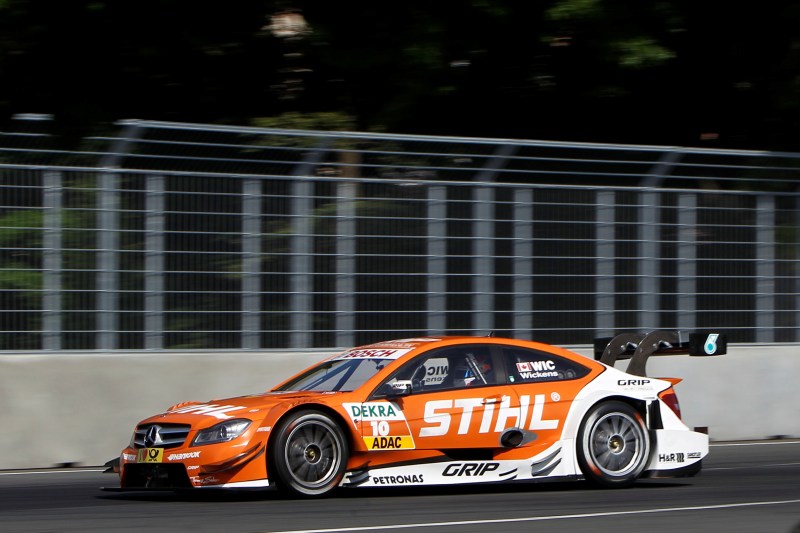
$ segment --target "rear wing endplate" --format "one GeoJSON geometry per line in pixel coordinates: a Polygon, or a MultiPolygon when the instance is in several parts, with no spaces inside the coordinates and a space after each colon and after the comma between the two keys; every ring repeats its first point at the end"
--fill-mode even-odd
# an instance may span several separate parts
{"type": "Polygon", "coordinates": [[[594,350],[595,360],[613,367],[617,360],[631,359],[626,371],[631,374],[641,376],[646,376],[646,362],[651,355],[675,355],[708,356],[723,355],[727,353],[727,337],[724,333],[710,332],[694,332],[687,335],[677,331],[654,331],[647,333],[622,333],[610,338],[599,338],[594,340],[594,350]]]}

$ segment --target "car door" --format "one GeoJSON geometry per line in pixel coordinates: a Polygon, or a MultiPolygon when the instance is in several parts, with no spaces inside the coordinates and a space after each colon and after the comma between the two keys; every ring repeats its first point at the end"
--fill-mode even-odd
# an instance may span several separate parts
{"type": "Polygon", "coordinates": [[[499,348],[509,386],[519,398],[521,414],[526,430],[536,437],[526,445],[534,448],[545,449],[561,438],[564,423],[575,398],[585,384],[583,378],[590,373],[590,369],[573,360],[549,352],[508,345],[499,348]]]}
{"type": "MultiPolygon", "coordinates": [[[[443,348],[421,356],[404,367],[391,379],[412,380],[413,386],[412,394],[394,399],[391,405],[396,405],[406,422],[413,440],[413,447],[417,449],[459,449],[474,448],[487,449],[500,447],[500,437],[507,428],[516,427],[521,423],[519,401],[512,387],[505,386],[505,376],[499,361],[489,345],[470,345],[443,348]]],[[[373,429],[367,425],[362,425],[365,441],[373,429]]]]}

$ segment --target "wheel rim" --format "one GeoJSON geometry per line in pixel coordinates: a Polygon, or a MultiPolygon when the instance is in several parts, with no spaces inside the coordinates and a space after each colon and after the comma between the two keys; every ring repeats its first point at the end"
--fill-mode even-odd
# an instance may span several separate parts
{"type": "Polygon", "coordinates": [[[327,426],[317,421],[306,421],[298,424],[287,437],[284,456],[287,468],[295,483],[309,489],[323,487],[337,475],[342,459],[342,443],[333,430],[327,426]]]}
{"type": "Polygon", "coordinates": [[[635,418],[624,413],[615,412],[607,414],[600,418],[593,427],[589,440],[589,451],[594,463],[603,473],[613,476],[624,476],[635,470],[641,462],[644,451],[644,444],[645,436],[641,426],[635,418]]]}

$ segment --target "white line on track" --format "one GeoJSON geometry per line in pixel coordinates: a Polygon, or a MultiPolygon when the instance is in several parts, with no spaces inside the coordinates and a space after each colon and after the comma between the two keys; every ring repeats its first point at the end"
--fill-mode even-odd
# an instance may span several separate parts
{"type": "Polygon", "coordinates": [[[728,467],[705,467],[701,470],[706,471],[726,470],[749,469],[765,468],[774,467],[800,466],[800,462],[792,462],[790,463],[779,463],[775,464],[755,465],[746,466],[728,467]]]}
{"type": "Polygon", "coordinates": [[[46,475],[51,474],[74,473],[101,472],[105,469],[70,469],[68,470],[53,470],[31,471],[7,472],[0,472],[0,476],[25,475],[46,475]]]}
{"type": "Polygon", "coordinates": [[[554,520],[594,518],[603,517],[674,512],[723,509],[747,507],[794,504],[800,503],[800,499],[786,500],[760,502],[747,502],[731,504],[649,509],[630,511],[624,511],[543,516],[502,519],[420,523],[338,528],[276,531],[262,533],[333,533],[349,531],[369,531],[418,528],[456,526],[530,522],[554,520]]]}
{"type": "Polygon", "coordinates": [[[713,447],[723,447],[746,446],[754,446],[777,445],[796,445],[800,444],[800,441],[776,441],[774,442],[754,442],[732,443],[712,443],[708,446],[713,447]]]}

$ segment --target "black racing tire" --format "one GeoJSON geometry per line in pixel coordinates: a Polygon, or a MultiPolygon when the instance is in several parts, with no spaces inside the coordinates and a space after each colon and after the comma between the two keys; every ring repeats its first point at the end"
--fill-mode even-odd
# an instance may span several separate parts
{"type": "Polygon", "coordinates": [[[632,485],[642,473],[649,459],[651,447],[650,436],[642,415],[628,404],[618,401],[607,401],[594,406],[587,414],[580,427],[576,443],[577,460],[586,480],[593,484],[613,488],[622,488],[632,485]]]}
{"type": "Polygon", "coordinates": [[[277,476],[276,485],[284,492],[299,496],[310,497],[327,495],[341,484],[345,471],[349,452],[348,442],[340,426],[326,414],[312,410],[291,413],[278,424],[275,439],[270,451],[270,466],[274,469],[277,476]]]}

